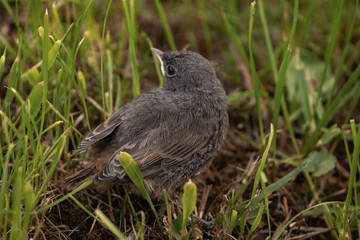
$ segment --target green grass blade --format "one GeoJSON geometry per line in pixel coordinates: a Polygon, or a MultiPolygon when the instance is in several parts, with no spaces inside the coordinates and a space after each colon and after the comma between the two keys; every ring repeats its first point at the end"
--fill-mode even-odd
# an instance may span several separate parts
{"type": "MultiPolygon", "coordinates": [[[[276,66],[276,60],[274,52],[272,48],[272,44],[268,28],[268,26],[264,9],[263,2],[264,1],[260,0],[258,2],[259,10],[259,14],[262,25],[266,45],[270,59],[270,65],[272,70],[273,76],[275,83],[278,79],[278,72],[276,66]]],[[[295,137],[293,130],[288,114],[288,110],[284,99],[282,97],[281,104],[281,108],[284,115],[285,123],[290,135],[290,139],[297,153],[299,153],[299,148],[296,142],[295,137]]]]}
{"type": "Polygon", "coordinates": [[[274,81],[277,81],[278,79],[278,72],[276,67],[276,63],[275,56],[274,52],[272,48],[272,44],[270,36],[267,22],[263,4],[263,0],[257,0],[258,4],[259,14],[263,29],[265,41],[268,52],[270,59],[270,65],[273,73],[274,81]]]}
{"type": "Polygon", "coordinates": [[[105,225],[117,238],[121,240],[125,240],[127,239],[119,230],[111,221],[100,209],[96,209],[95,212],[95,213],[105,225]]]}
{"type": "MultiPolygon", "coordinates": [[[[42,106],[46,107],[47,96],[48,98],[49,78],[49,64],[48,60],[49,54],[49,17],[47,9],[45,10],[44,19],[44,25],[43,29],[44,33],[42,40],[42,56],[43,60],[42,71],[41,75],[42,75],[43,88],[42,101],[42,106]]],[[[40,132],[42,132],[44,128],[46,111],[43,109],[41,112],[39,131],[40,132]]],[[[37,149],[37,153],[43,152],[41,150],[41,138],[38,138],[37,145],[37,149]]],[[[41,158],[40,154],[37,154],[36,159],[41,158]]]]}
{"type": "Polygon", "coordinates": [[[61,154],[65,145],[66,136],[69,132],[67,131],[63,133],[63,134],[53,146],[49,151],[44,158],[44,162],[47,162],[45,161],[51,158],[49,157],[54,156],[52,164],[49,171],[46,175],[46,177],[43,182],[40,188],[37,192],[37,194],[35,198],[36,202],[45,191],[46,193],[47,184],[56,170],[57,164],[59,162],[61,154]]]}
{"type": "Polygon", "coordinates": [[[259,166],[257,170],[254,182],[252,194],[252,199],[254,199],[256,190],[260,181],[261,176],[261,172],[263,171],[268,155],[272,142],[272,141],[274,134],[274,129],[272,124],[271,123],[270,129],[270,133],[267,145],[262,156],[262,158],[259,166]]]}
{"type": "MultiPolygon", "coordinates": [[[[3,234],[4,239],[7,235],[7,218],[8,218],[5,213],[6,210],[9,210],[7,205],[8,199],[10,194],[8,193],[9,185],[12,183],[8,180],[9,168],[9,164],[11,156],[13,153],[15,147],[16,146],[12,143],[8,145],[7,153],[5,155],[3,159],[4,160],[2,168],[0,169],[1,173],[1,177],[0,194],[0,220],[1,218],[0,230],[4,235],[3,234]]],[[[5,124],[3,120],[2,124],[5,124]]]]}
{"type": "Polygon", "coordinates": [[[271,234],[271,226],[270,217],[269,202],[267,190],[265,183],[266,175],[262,172],[260,180],[262,190],[264,198],[264,203],[266,212],[268,228],[269,228],[269,233],[268,237],[270,240],[271,234]]]}
{"type": "Polygon", "coordinates": [[[136,226],[139,232],[140,227],[141,228],[139,219],[133,205],[127,190],[125,186],[123,184],[123,187],[125,194],[127,202],[128,203],[133,216],[134,216],[136,222],[136,226]]]}
{"type": "Polygon", "coordinates": [[[108,76],[109,80],[108,81],[109,95],[107,99],[108,105],[107,103],[109,115],[112,115],[113,111],[113,100],[114,86],[113,67],[113,63],[112,54],[110,49],[108,49],[106,50],[107,62],[108,76]]]}
{"type": "Polygon", "coordinates": [[[340,235],[340,239],[343,240],[345,239],[345,235],[347,231],[348,225],[348,220],[352,199],[352,192],[355,183],[357,170],[358,169],[360,150],[360,127],[357,134],[356,133],[355,122],[356,121],[352,120],[350,121],[353,137],[354,135],[354,147],[353,156],[350,168],[350,174],[349,183],[348,187],[346,200],[345,205],[345,209],[343,221],[343,225],[342,234],[340,235]]]}
{"type": "Polygon", "coordinates": [[[171,212],[168,199],[167,194],[165,189],[163,189],[163,193],[166,209],[167,214],[167,218],[169,225],[169,239],[172,239],[172,221],[171,212]]]}
{"type": "Polygon", "coordinates": [[[14,192],[12,194],[13,198],[12,199],[12,203],[11,208],[13,212],[12,214],[11,221],[11,226],[10,239],[22,239],[24,238],[24,234],[22,230],[21,221],[22,223],[21,214],[21,201],[23,193],[23,169],[24,168],[20,167],[16,169],[14,174],[15,178],[14,192]]]}
{"type": "MultiPolygon", "coordinates": [[[[287,183],[292,179],[301,173],[307,166],[307,162],[303,162],[302,164],[294,169],[290,172],[274,183],[268,186],[267,187],[267,194],[269,194],[275,191],[287,183]]],[[[257,204],[258,203],[264,199],[264,192],[262,192],[254,199],[253,204],[257,204]]]]}
{"type": "Polygon", "coordinates": [[[235,30],[230,23],[226,14],[222,8],[221,13],[222,17],[224,22],[225,28],[234,45],[236,49],[239,53],[247,65],[249,65],[249,60],[248,55],[245,50],[243,46],[243,45],[239,39],[239,37],[236,32],[235,30]]]}
{"type": "Polygon", "coordinates": [[[80,91],[79,92],[82,104],[84,108],[84,112],[85,116],[89,131],[91,132],[92,130],[90,122],[89,115],[86,102],[86,82],[84,75],[82,72],[83,71],[78,71],[77,74],[78,86],[80,91]]]}

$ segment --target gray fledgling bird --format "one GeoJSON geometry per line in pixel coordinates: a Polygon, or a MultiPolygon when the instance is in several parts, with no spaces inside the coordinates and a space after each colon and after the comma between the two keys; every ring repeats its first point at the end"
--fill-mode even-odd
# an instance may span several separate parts
{"type": "Polygon", "coordinates": [[[177,192],[187,180],[201,174],[208,168],[224,141],[228,127],[227,98],[224,90],[208,60],[197,53],[189,51],[173,51],[163,52],[153,47],[153,51],[161,61],[161,69],[164,76],[164,86],[140,95],[122,107],[87,136],[75,150],[79,151],[84,150],[90,146],[90,164],[83,170],[72,175],[65,180],[71,189],[75,188],[87,180],[94,179],[95,184],[107,182],[122,184],[127,184],[131,183],[116,156],[123,151],[129,153],[137,163],[143,175],[146,187],[151,197],[159,199],[162,195],[162,189],[166,189],[170,196],[177,192]]]}

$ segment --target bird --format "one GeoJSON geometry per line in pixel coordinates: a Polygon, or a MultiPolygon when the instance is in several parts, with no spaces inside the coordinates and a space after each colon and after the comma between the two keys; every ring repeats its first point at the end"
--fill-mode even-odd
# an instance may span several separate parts
{"type": "Polygon", "coordinates": [[[90,163],[82,170],[65,179],[66,184],[70,189],[74,189],[89,180],[93,179],[94,184],[110,183],[131,185],[132,183],[117,158],[118,154],[125,152],[131,155],[137,164],[143,176],[145,187],[151,198],[161,199],[164,188],[171,197],[177,193],[188,180],[201,175],[206,171],[222,146],[226,137],[229,124],[226,93],[216,74],[215,70],[207,59],[194,51],[162,51],[152,47],[153,52],[159,59],[164,80],[163,87],[159,87],[139,95],[120,108],[83,139],[74,151],[80,152],[88,149],[90,163]]]}

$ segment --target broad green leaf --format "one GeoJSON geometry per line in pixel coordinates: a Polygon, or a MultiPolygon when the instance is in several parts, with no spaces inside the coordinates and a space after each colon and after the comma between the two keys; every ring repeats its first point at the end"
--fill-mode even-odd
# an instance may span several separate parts
{"type": "Polygon", "coordinates": [[[14,170],[15,173],[15,177],[14,182],[15,182],[13,190],[12,195],[11,209],[13,210],[12,215],[12,220],[10,226],[12,230],[11,232],[10,230],[10,239],[23,239],[23,237],[21,231],[17,231],[17,229],[21,229],[22,220],[21,217],[21,201],[23,193],[23,169],[21,166],[14,170]]]}
{"type": "Polygon", "coordinates": [[[77,75],[79,84],[79,86],[83,95],[84,97],[85,95],[86,87],[86,83],[84,73],[83,75],[82,71],[78,71],[77,75]]]}
{"type": "Polygon", "coordinates": [[[300,50],[296,49],[295,53],[292,58],[289,64],[288,70],[286,74],[287,79],[286,84],[287,88],[287,96],[290,103],[290,107],[292,111],[296,110],[300,107],[302,113],[302,117],[304,117],[304,122],[310,125],[311,121],[311,115],[312,115],[311,111],[310,102],[314,101],[313,99],[315,91],[311,86],[306,77],[306,65],[302,60],[300,56],[300,50]]]}
{"type": "Polygon", "coordinates": [[[30,102],[31,106],[30,111],[33,117],[37,115],[40,109],[43,95],[43,82],[40,82],[34,86],[29,95],[28,100],[30,102]]]}
{"type": "Polygon", "coordinates": [[[233,230],[235,226],[236,222],[238,218],[238,212],[236,210],[232,210],[230,221],[230,229],[233,230]]]}
{"type": "Polygon", "coordinates": [[[153,212],[158,223],[160,228],[162,228],[162,225],[158,217],[158,215],[156,211],[148,193],[145,188],[144,183],[143,177],[140,170],[138,166],[134,160],[129,154],[125,152],[121,152],[117,157],[121,165],[124,169],[126,173],[131,180],[149,204],[153,212]]]}
{"type": "MultiPolygon", "coordinates": [[[[320,101],[314,106],[317,93],[317,89],[321,80],[325,65],[326,64],[307,51],[296,49],[295,53],[292,57],[286,75],[287,80],[286,83],[287,97],[290,104],[290,112],[292,113],[301,108],[301,118],[296,118],[301,122],[304,127],[309,126],[313,130],[315,126],[313,108],[317,112],[315,112],[320,120],[324,113],[324,109],[320,101]]],[[[335,80],[335,78],[331,74],[329,69],[326,74],[325,82],[322,88],[321,99],[326,99],[331,90],[335,80]]]]}
{"type": "Polygon", "coordinates": [[[30,225],[32,216],[31,217],[31,213],[35,199],[35,194],[33,188],[33,186],[29,183],[31,182],[27,182],[26,184],[25,182],[23,193],[24,194],[25,206],[24,221],[24,227],[26,231],[27,231],[30,225]]]}
{"type": "Polygon", "coordinates": [[[27,71],[25,76],[28,81],[33,85],[37,84],[38,83],[40,78],[40,74],[37,68],[37,66],[35,66],[33,67],[27,71]]]}
{"type": "Polygon", "coordinates": [[[308,167],[305,169],[310,172],[312,172],[313,177],[318,177],[324,175],[330,171],[335,168],[336,158],[330,152],[326,151],[312,151],[308,156],[305,160],[305,161],[309,161],[308,167]]]}
{"type": "Polygon", "coordinates": [[[339,135],[341,134],[341,129],[337,127],[337,125],[335,124],[329,128],[325,130],[325,132],[318,142],[319,145],[327,144],[329,142],[339,135]]]}
{"type": "Polygon", "coordinates": [[[183,218],[183,214],[179,214],[177,218],[175,220],[174,218],[173,224],[173,228],[174,238],[179,239],[181,239],[182,223],[183,218]]]}
{"type": "Polygon", "coordinates": [[[150,198],[145,188],[142,174],[138,166],[131,156],[127,153],[126,152],[122,152],[118,155],[118,159],[128,176],[135,185],[140,192],[144,197],[146,200],[150,199],[150,198]]]}
{"type": "Polygon", "coordinates": [[[8,82],[8,87],[5,98],[5,102],[8,104],[9,104],[13,101],[14,97],[14,92],[10,89],[13,88],[16,90],[18,89],[19,79],[20,81],[19,66],[19,58],[17,57],[14,62],[10,70],[8,82]]]}
{"type": "Polygon", "coordinates": [[[183,234],[186,226],[186,223],[188,218],[195,208],[197,199],[197,189],[195,184],[190,180],[184,185],[183,202],[183,215],[182,228],[182,232],[183,234]]]}
{"type": "Polygon", "coordinates": [[[48,59],[49,63],[48,67],[49,71],[53,65],[54,64],[59,51],[60,47],[62,43],[60,40],[59,40],[54,43],[54,44],[51,48],[48,55],[48,59]]]}
{"type": "Polygon", "coordinates": [[[257,216],[256,217],[250,229],[246,239],[250,239],[250,238],[252,234],[257,228],[261,220],[263,213],[264,208],[264,204],[263,201],[260,205],[257,216]]]}

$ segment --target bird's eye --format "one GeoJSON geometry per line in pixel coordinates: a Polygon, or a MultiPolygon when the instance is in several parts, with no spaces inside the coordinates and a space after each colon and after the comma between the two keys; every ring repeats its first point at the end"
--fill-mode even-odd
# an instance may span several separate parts
{"type": "Polygon", "coordinates": [[[166,74],[168,77],[172,77],[176,75],[177,70],[176,69],[173,65],[167,65],[166,68],[166,74]]]}

